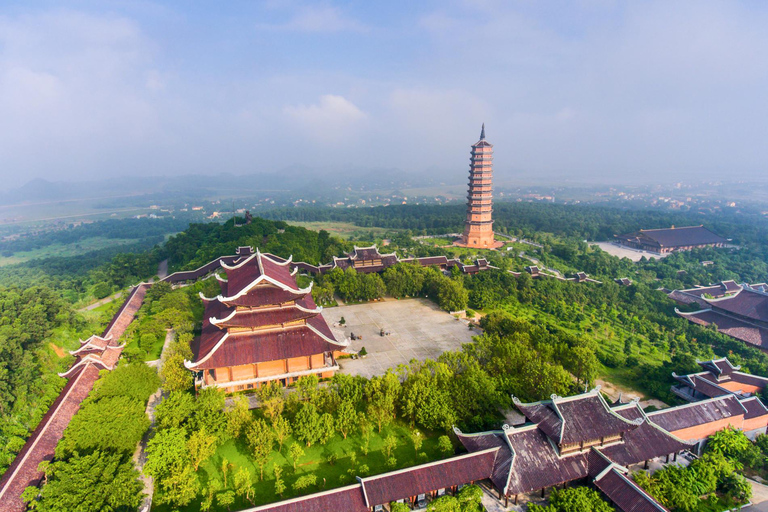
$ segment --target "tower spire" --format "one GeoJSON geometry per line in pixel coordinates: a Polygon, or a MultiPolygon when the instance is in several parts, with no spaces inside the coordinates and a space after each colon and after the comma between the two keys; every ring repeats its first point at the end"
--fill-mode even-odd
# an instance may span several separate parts
{"type": "Polygon", "coordinates": [[[484,122],[482,125],[480,138],[481,142],[483,140],[485,140],[485,133],[484,122]]]}

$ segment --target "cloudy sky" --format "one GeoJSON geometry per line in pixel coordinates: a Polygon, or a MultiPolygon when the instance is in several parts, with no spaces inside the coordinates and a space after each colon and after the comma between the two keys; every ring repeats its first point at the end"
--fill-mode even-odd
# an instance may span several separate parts
{"type": "Polygon", "coordinates": [[[129,173],[143,175],[232,172],[237,174],[276,170],[298,163],[314,168],[393,167],[420,172],[467,172],[468,147],[477,139],[482,121],[496,150],[496,167],[503,176],[538,175],[543,179],[668,181],[705,176],[744,178],[768,176],[768,3],[761,1],[554,1],[477,0],[318,2],[291,1],[163,2],[120,0],[34,2],[5,0],[0,9],[0,187],[16,186],[38,176],[52,180],[91,179],[129,173]]]}

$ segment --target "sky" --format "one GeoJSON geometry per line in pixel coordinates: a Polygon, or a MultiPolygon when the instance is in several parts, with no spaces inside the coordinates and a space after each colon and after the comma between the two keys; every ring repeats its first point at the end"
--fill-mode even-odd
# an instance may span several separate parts
{"type": "Polygon", "coordinates": [[[768,2],[758,1],[481,0],[316,2],[286,0],[206,2],[193,0],[160,2],[123,0],[42,1],[6,0],[0,4],[0,188],[16,187],[36,177],[53,181],[104,179],[120,175],[243,174],[280,171],[298,164],[320,172],[357,168],[402,170],[463,179],[468,169],[469,146],[477,140],[482,122],[495,151],[495,170],[501,179],[529,176],[564,182],[670,182],[702,178],[753,179],[768,176],[768,2]]]}

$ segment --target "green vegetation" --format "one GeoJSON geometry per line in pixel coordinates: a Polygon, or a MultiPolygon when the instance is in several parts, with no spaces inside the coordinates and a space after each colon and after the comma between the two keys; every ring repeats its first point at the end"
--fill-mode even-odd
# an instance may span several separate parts
{"type": "Polygon", "coordinates": [[[550,497],[550,503],[546,506],[535,504],[528,504],[528,512],[612,512],[616,510],[603,499],[598,491],[585,487],[573,487],[564,489],[554,489],[550,497]]]}
{"type": "Polygon", "coordinates": [[[715,451],[707,450],[701,458],[694,460],[688,467],[669,466],[657,471],[652,475],[642,471],[636,473],[632,476],[640,486],[673,512],[701,512],[730,510],[748,501],[752,492],[751,486],[744,477],[736,473],[743,468],[739,462],[715,451]]]}
{"type": "Polygon", "coordinates": [[[67,304],[52,291],[44,287],[20,288],[0,288],[0,382],[0,474],[6,469],[65,384],[65,380],[57,376],[56,372],[64,371],[73,358],[68,355],[61,360],[50,347],[50,340],[55,338],[58,343],[69,348],[92,327],[88,322],[76,316],[67,304]]]}
{"type": "Polygon", "coordinates": [[[157,409],[157,433],[148,446],[146,472],[156,478],[158,510],[197,510],[200,498],[204,510],[225,510],[231,492],[234,504],[240,507],[269,502],[353,483],[355,476],[364,476],[440,458],[453,453],[453,447],[446,453],[445,442],[437,435],[423,430],[415,444],[412,429],[400,419],[394,421],[401,381],[393,374],[369,380],[337,374],[327,388],[317,387],[317,378],[303,377],[286,399],[278,385],[262,386],[260,397],[264,406],[255,411],[249,411],[247,403],[241,395],[225,410],[223,393],[208,387],[195,397],[185,391],[174,391],[157,409]]]}
{"type": "Polygon", "coordinates": [[[150,424],[145,412],[147,400],[157,389],[160,383],[155,371],[142,363],[123,364],[111,371],[104,371],[94,388],[70,423],[56,449],[55,463],[42,463],[45,480],[41,490],[31,487],[26,490],[24,497],[31,507],[40,512],[55,512],[65,510],[78,510],[84,512],[95,512],[105,510],[136,510],[143,496],[143,486],[130,457],[150,424]]]}

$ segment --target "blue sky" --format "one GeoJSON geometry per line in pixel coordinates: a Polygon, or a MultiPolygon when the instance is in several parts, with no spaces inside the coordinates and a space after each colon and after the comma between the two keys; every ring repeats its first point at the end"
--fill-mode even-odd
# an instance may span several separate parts
{"type": "Polygon", "coordinates": [[[692,180],[699,177],[760,178],[766,174],[768,127],[768,4],[756,1],[567,1],[311,2],[291,1],[163,2],[107,1],[4,2],[0,8],[0,175],[6,188],[39,176],[48,179],[90,179],[128,173],[140,175],[272,171],[299,163],[323,173],[338,168],[393,168],[438,174],[467,172],[468,146],[476,140],[482,121],[496,150],[498,177],[514,181],[515,176],[604,182],[692,180]]]}

